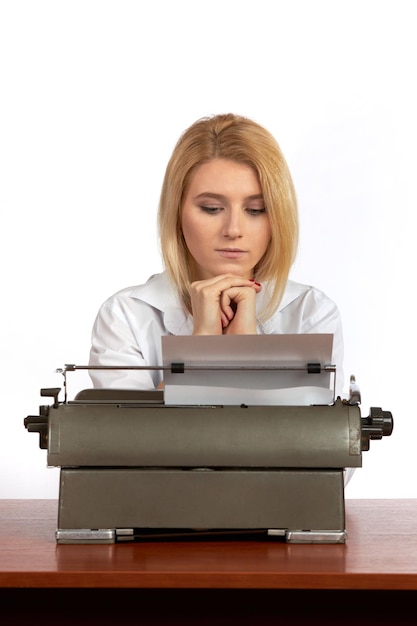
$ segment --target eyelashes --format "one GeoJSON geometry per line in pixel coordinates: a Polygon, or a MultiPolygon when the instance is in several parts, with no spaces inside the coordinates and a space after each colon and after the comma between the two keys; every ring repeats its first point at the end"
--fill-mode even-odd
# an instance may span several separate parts
{"type": "Polygon", "coordinates": [[[256,216],[266,213],[266,209],[264,208],[249,208],[245,210],[251,215],[256,216]]]}
{"type": "MultiPolygon", "coordinates": [[[[219,213],[225,209],[220,206],[199,205],[199,208],[204,212],[211,215],[215,215],[219,213]]],[[[249,207],[244,210],[251,216],[257,216],[266,213],[266,208],[249,208],[249,207]]]]}
{"type": "Polygon", "coordinates": [[[210,206],[204,205],[200,205],[199,208],[204,212],[210,214],[215,214],[219,213],[222,209],[222,207],[210,206]]]}

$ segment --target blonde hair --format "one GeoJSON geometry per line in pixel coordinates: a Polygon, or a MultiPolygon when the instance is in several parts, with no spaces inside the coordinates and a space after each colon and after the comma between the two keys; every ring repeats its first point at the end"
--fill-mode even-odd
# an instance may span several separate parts
{"type": "Polygon", "coordinates": [[[228,159],[251,166],[258,174],[272,231],[271,240],[267,250],[255,269],[255,277],[259,282],[269,281],[269,300],[262,317],[270,316],[277,308],[282,297],[296,253],[298,240],[298,215],[296,195],[288,166],[277,142],[269,132],[257,123],[245,117],[232,114],[223,114],[199,119],[180,136],[167,166],[160,197],[158,220],[161,250],[165,266],[172,281],[176,287],[185,306],[190,309],[189,285],[192,281],[190,255],[181,232],[181,215],[182,201],[192,173],[202,164],[217,158],[228,159]]]}

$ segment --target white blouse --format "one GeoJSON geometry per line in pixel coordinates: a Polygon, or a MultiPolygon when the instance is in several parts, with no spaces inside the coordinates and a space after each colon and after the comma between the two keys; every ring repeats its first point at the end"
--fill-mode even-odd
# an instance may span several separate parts
{"type": "MultiPolygon", "coordinates": [[[[152,275],[144,285],[125,288],[110,297],[100,308],[92,330],[92,341],[89,364],[111,366],[162,365],[161,335],[191,335],[193,331],[193,317],[184,309],[175,289],[169,280],[167,272],[152,275]]],[[[333,348],[332,363],[336,365],[336,394],[343,396],[343,339],[341,318],[337,307],[334,302],[318,289],[289,280],[278,309],[267,321],[257,322],[257,334],[333,333],[333,348]]],[[[162,372],[158,370],[90,370],[90,375],[95,388],[132,388],[147,389],[157,387],[162,381],[162,372]]],[[[267,284],[257,296],[257,311],[262,310],[267,291],[267,284]]]]}

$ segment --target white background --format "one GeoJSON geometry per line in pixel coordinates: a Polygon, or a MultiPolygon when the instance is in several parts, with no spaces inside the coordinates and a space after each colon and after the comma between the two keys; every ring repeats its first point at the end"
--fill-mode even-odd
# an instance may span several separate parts
{"type": "Polygon", "coordinates": [[[300,250],[291,277],[320,287],[338,303],[344,320],[346,374],[355,374],[362,392],[362,415],[368,415],[370,405],[392,411],[396,425],[392,436],[373,442],[345,493],[348,498],[417,498],[414,457],[417,440],[414,295],[416,258],[415,216],[416,204],[416,42],[413,0],[232,0],[188,1],[0,0],[0,102],[1,312],[0,363],[1,399],[0,498],[57,498],[59,469],[46,467],[46,451],[38,449],[38,436],[25,431],[23,417],[38,413],[39,388],[63,384],[55,369],[67,363],[87,363],[92,323],[103,300],[121,287],[142,282],[161,268],[155,224],[160,187],[167,160],[181,131],[203,115],[230,111],[252,117],[275,134],[290,165],[298,193],[301,223],[300,250]]]}

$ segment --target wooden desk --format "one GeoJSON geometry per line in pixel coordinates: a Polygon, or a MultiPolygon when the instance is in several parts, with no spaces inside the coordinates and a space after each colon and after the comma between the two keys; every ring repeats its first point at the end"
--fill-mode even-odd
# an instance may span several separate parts
{"type": "Polygon", "coordinates": [[[362,619],[368,624],[417,624],[417,609],[409,604],[417,599],[417,500],[346,500],[348,541],[343,545],[292,545],[271,541],[190,541],[105,545],[55,545],[57,502],[50,500],[2,500],[0,504],[0,616],[13,617],[13,623],[51,624],[118,623],[233,624],[305,623],[335,624],[360,624],[362,619]],[[133,615],[141,615],[142,622],[130,621],[133,615]],[[82,600],[86,602],[86,612],[78,602],[82,600]]]}

